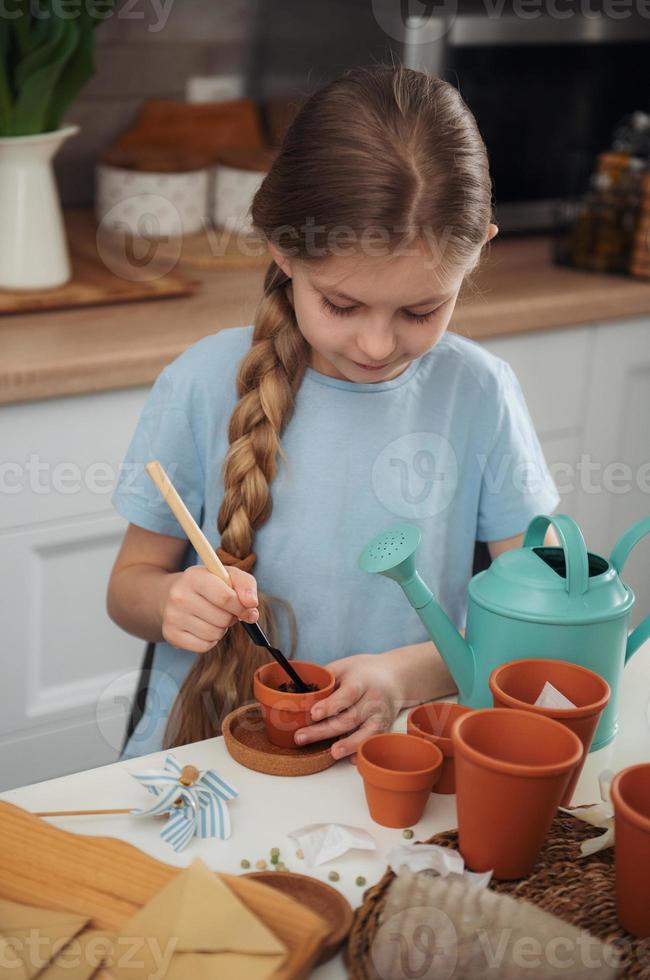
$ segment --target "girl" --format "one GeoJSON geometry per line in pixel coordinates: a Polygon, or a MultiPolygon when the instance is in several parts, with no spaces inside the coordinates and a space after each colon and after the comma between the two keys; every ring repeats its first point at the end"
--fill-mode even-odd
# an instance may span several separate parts
{"type": "Polygon", "coordinates": [[[450,617],[463,628],[475,540],[487,541],[491,556],[521,543],[522,532],[535,513],[552,513],[559,501],[516,379],[508,364],[447,330],[463,280],[476,268],[484,246],[498,231],[491,219],[491,188],[487,156],[475,120],[455,88],[440,79],[402,67],[353,68],[309,97],[288,130],[276,159],[254,198],[251,213],[272,254],[254,324],[220,331],[194,344],[162,372],[151,391],[126,457],[112,502],[129,523],[108,588],[108,614],[125,630],[157,644],[144,713],[122,754],[123,759],[214,736],[227,712],[252,697],[252,674],[268,658],[235,623],[240,619],[259,622],[273,643],[293,656],[329,665],[338,682],[335,692],[312,709],[313,724],[295,734],[298,744],[339,735],[331,751],[336,758],[353,755],[363,738],[390,726],[401,707],[450,694],[455,685],[419,619],[392,581],[360,571],[356,560],[366,541],[385,528],[409,519],[422,529],[418,567],[450,617]],[[152,458],[158,458],[232,575],[232,590],[204,568],[142,466],[152,458]]]}

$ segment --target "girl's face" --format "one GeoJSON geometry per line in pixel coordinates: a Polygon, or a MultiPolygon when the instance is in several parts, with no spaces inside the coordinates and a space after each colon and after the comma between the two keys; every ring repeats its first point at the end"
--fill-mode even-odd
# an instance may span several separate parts
{"type": "Polygon", "coordinates": [[[405,250],[408,254],[392,254],[379,257],[358,254],[331,257],[315,262],[284,256],[272,243],[268,244],[275,260],[293,281],[286,289],[294,308],[299,328],[311,347],[310,366],[321,373],[338,379],[369,383],[389,380],[401,374],[412,361],[425,353],[437,343],[447,329],[464,276],[464,269],[443,281],[432,268],[431,250],[414,244],[405,250]]]}

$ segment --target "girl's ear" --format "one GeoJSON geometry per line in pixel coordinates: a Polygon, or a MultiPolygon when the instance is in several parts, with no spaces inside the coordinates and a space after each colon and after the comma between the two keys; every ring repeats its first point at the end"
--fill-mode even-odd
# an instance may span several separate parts
{"type": "Polygon", "coordinates": [[[492,240],[498,233],[498,226],[493,223],[489,223],[488,230],[486,238],[486,243],[492,240]]]}
{"type": "Polygon", "coordinates": [[[290,279],[292,277],[291,264],[290,259],[281,252],[274,243],[267,241],[267,246],[275,262],[290,279]]]}

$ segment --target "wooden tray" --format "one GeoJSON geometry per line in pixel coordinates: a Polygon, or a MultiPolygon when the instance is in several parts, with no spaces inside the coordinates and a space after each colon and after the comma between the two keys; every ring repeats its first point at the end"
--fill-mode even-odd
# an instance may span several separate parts
{"type": "MultiPolygon", "coordinates": [[[[251,268],[265,267],[270,263],[272,256],[263,240],[252,233],[244,233],[210,226],[208,229],[184,237],[178,263],[178,269],[251,268]]],[[[171,242],[161,244],[160,249],[161,258],[173,252],[174,246],[171,242]]]]}
{"type": "MultiPolygon", "coordinates": [[[[90,928],[116,930],[168,883],[181,870],[156,860],[126,842],[117,839],[74,834],[52,826],[42,819],[12,804],[0,801],[0,896],[13,901],[90,916],[90,928]]],[[[238,876],[219,873],[219,878],[288,946],[289,954],[284,963],[274,974],[274,980],[302,980],[308,976],[330,932],[329,928],[316,913],[261,883],[238,876]]]]}
{"type": "Polygon", "coordinates": [[[153,275],[153,263],[139,270],[124,259],[124,251],[120,244],[122,237],[117,235],[102,236],[102,254],[98,251],[96,223],[92,211],[85,209],[74,209],[65,212],[65,222],[72,267],[72,279],[67,283],[54,289],[36,290],[12,290],[0,289],[0,315],[147,300],[154,300],[187,295],[196,290],[199,281],[173,273],[176,262],[170,261],[170,250],[175,248],[177,256],[181,249],[180,244],[161,244],[155,255],[160,274],[153,275]],[[143,277],[135,282],[133,276],[139,274],[143,277]],[[125,275],[120,275],[120,268],[125,268],[125,275]]]}
{"type": "Polygon", "coordinates": [[[222,731],[229,754],[239,763],[250,769],[272,775],[287,776],[300,776],[312,774],[327,769],[337,761],[331,755],[330,748],[335,740],[331,739],[312,744],[302,748],[284,748],[273,745],[267,738],[259,705],[255,702],[239,707],[225,717],[222,727],[222,731]]]}
{"type": "Polygon", "coordinates": [[[314,877],[293,872],[271,871],[248,872],[244,877],[256,880],[276,889],[316,912],[328,925],[331,931],[321,950],[316,966],[325,963],[335,955],[350,932],[354,916],[353,910],[349,903],[339,891],[326,883],[314,877]]]}

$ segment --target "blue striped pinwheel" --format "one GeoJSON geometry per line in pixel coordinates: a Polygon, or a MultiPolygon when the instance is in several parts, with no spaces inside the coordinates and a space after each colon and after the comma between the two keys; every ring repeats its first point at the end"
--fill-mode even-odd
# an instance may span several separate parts
{"type": "Polygon", "coordinates": [[[153,816],[168,813],[169,817],[161,831],[161,838],[171,845],[176,852],[182,850],[194,836],[201,838],[217,837],[223,841],[230,836],[231,826],[227,803],[238,795],[238,791],[214,770],[207,770],[202,774],[193,766],[187,765],[182,767],[171,753],[166,758],[163,770],[149,770],[131,774],[157,798],[150,808],[130,811],[137,816],[153,816]]]}

